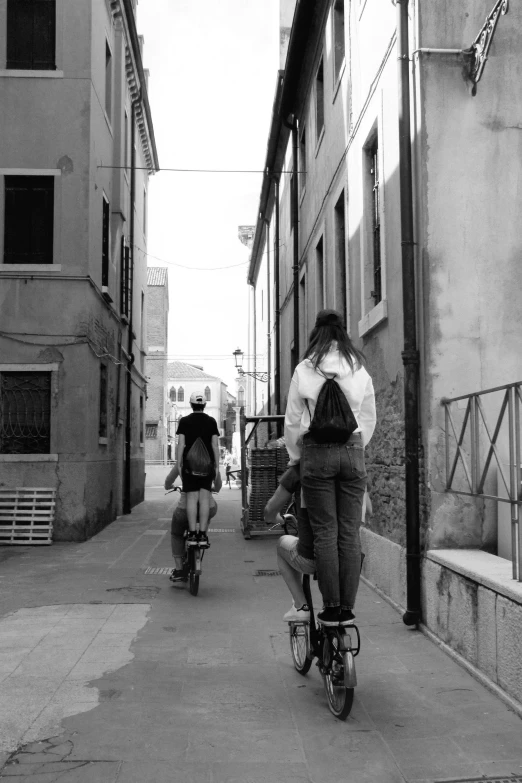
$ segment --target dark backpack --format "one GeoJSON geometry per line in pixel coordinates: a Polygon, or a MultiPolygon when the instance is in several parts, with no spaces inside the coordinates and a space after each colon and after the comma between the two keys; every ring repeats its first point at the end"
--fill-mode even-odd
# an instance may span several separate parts
{"type": "Polygon", "coordinates": [[[207,476],[211,475],[213,468],[213,463],[210,457],[208,450],[200,436],[198,437],[191,446],[187,454],[186,459],[187,467],[192,475],[201,476],[207,476]]]}
{"type": "Polygon", "coordinates": [[[325,382],[321,388],[317,400],[313,418],[310,424],[309,432],[317,443],[346,443],[350,436],[357,428],[358,424],[350,405],[345,395],[334,377],[330,378],[320,371],[325,378],[325,382]]]}

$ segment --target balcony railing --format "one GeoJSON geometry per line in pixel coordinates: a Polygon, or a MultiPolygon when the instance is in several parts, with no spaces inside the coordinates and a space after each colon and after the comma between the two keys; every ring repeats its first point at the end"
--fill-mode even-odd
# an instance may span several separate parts
{"type": "Polygon", "coordinates": [[[522,381],[454,398],[445,398],[441,401],[445,410],[446,492],[479,497],[509,504],[511,513],[511,556],[513,567],[513,578],[522,581],[522,538],[519,525],[522,505],[521,478],[521,419],[522,381]]]}

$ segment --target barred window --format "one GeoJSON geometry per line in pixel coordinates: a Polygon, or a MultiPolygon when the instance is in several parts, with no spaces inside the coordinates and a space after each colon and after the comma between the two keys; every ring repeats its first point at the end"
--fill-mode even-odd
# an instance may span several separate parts
{"type": "Polygon", "coordinates": [[[205,399],[207,402],[211,400],[211,392],[210,387],[207,386],[204,391],[205,397],[205,399]]]}
{"type": "Polygon", "coordinates": [[[9,454],[50,454],[51,372],[12,372],[0,373],[0,453],[9,454]]]}
{"type": "Polygon", "coordinates": [[[55,70],[56,6],[55,0],[7,0],[7,52],[6,69],[35,70],[55,70]]]}
{"type": "Polygon", "coordinates": [[[381,256],[380,188],[379,175],[379,153],[378,140],[377,137],[368,150],[368,158],[369,162],[372,191],[372,229],[373,273],[373,288],[371,295],[376,306],[382,299],[381,256]]]}
{"type": "Polygon", "coordinates": [[[9,175],[4,177],[5,185],[4,258],[4,264],[53,264],[54,182],[54,176],[19,176],[9,175]]]}
{"type": "Polygon", "coordinates": [[[178,390],[178,400],[179,402],[183,402],[184,400],[184,391],[183,387],[180,386],[178,390]]]}
{"type": "Polygon", "coordinates": [[[126,242],[125,238],[123,235],[121,239],[120,258],[120,312],[122,316],[129,317],[129,312],[130,262],[130,249],[126,242]]]}
{"type": "Polygon", "coordinates": [[[156,439],[157,437],[158,425],[156,424],[152,424],[154,425],[147,424],[146,427],[146,438],[149,439],[156,439]]]}

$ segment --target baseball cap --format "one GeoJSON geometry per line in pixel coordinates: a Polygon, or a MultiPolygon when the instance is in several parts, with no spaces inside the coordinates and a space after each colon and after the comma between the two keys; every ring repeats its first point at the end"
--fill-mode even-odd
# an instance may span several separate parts
{"type": "Polygon", "coordinates": [[[199,391],[193,391],[190,397],[190,403],[197,404],[204,404],[207,402],[203,393],[199,391]]]}

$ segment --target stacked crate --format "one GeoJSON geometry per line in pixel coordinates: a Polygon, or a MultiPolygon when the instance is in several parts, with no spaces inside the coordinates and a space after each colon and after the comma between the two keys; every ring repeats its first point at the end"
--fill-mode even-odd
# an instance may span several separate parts
{"type": "Polygon", "coordinates": [[[0,545],[43,544],[51,544],[56,502],[56,490],[52,488],[31,488],[19,487],[11,489],[0,489],[0,545]]]}
{"type": "Polygon", "coordinates": [[[265,505],[277,489],[279,478],[287,468],[289,457],[285,447],[272,449],[252,447],[248,450],[249,483],[248,490],[248,512],[249,526],[253,533],[257,530],[266,530],[267,526],[264,521],[263,516],[265,505]]]}

